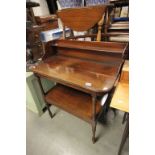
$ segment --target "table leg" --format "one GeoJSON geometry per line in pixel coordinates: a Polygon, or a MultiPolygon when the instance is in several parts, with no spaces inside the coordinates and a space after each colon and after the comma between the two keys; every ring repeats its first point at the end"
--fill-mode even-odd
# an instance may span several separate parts
{"type": "Polygon", "coordinates": [[[124,124],[127,118],[127,114],[129,113],[125,112],[123,117],[122,124],[124,124]]]}
{"type": "Polygon", "coordinates": [[[95,135],[96,129],[96,123],[97,125],[96,120],[96,96],[92,96],[92,115],[93,113],[92,122],[92,133],[93,131],[92,142],[95,143],[96,141],[95,135]]]}
{"type": "Polygon", "coordinates": [[[121,142],[118,153],[118,155],[121,155],[121,152],[125,143],[127,138],[129,135],[129,113],[127,116],[127,120],[125,128],[123,134],[121,142]]]}
{"type": "Polygon", "coordinates": [[[52,113],[50,109],[50,108],[49,104],[46,104],[47,109],[49,114],[52,119],[54,115],[52,113]]]}
{"type": "Polygon", "coordinates": [[[50,109],[50,108],[49,104],[47,104],[44,97],[45,97],[45,93],[41,83],[40,77],[36,75],[39,85],[40,88],[45,102],[46,103],[46,107],[51,118],[53,118],[53,115],[50,109]]]}

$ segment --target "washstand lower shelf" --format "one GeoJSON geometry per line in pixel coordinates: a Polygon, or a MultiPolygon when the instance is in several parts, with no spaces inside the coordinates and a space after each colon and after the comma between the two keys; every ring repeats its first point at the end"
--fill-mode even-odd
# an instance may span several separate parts
{"type": "MultiPolygon", "coordinates": [[[[48,92],[45,96],[45,101],[49,104],[55,105],[56,106],[78,117],[90,123],[92,122],[93,113],[92,110],[92,96],[88,94],[74,89],[60,84],[58,84],[48,92]]],[[[96,104],[96,116],[98,115],[101,110],[102,107],[100,103],[100,99],[97,99],[96,104]]]]}

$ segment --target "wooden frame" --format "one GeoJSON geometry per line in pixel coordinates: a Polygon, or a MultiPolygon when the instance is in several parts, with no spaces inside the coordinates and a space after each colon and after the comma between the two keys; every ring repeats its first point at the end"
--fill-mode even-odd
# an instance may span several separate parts
{"type": "Polygon", "coordinates": [[[46,46],[49,48],[45,54],[41,63],[35,66],[33,66],[31,70],[34,72],[38,79],[44,98],[49,114],[52,118],[53,116],[48,106],[52,104],[84,120],[92,124],[92,140],[94,144],[96,140],[95,135],[97,120],[98,116],[102,110],[101,104],[103,95],[111,91],[116,81],[119,76],[120,70],[123,63],[123,55],[125,50],[127,46],[125,43],[97,42],[86,42],[71,40],[59,40],[51,42],[46,46]],[[40,81],[40,76],[54,81],[58,84],[45,94],[40,81]]]}
{"type": "MultiPolygon", "coordinates": [[[[99,42],[101,39],[101,31],[105,16],[107,16],[107,6],[109,5],[99,5],[95,6],[84,7],[76,8],[71,8],[63,9],[57,12],[58,17],[61,19],[63,26],[63,38],[66,38],[65,31],[65,27],[69,27],[71,30],[79,32],[91,30],[90,29],[93,27],[97,24],[98,24],[98,28],[97,39],[99,42]]],[[[72,34],[73,36],[73,33],[72,34]]]]}

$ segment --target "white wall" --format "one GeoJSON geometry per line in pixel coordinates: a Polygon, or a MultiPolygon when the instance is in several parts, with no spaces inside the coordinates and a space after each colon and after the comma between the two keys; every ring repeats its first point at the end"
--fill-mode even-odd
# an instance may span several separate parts
{"type": "Polygon", "coordinates": [[[49,15],[50,14],[46,0],[32,0],[30,1],[37,2],[41,5],[37,7],[34,7],[33,9],[35,17],[36,16],[40,16],[49,15]]]}

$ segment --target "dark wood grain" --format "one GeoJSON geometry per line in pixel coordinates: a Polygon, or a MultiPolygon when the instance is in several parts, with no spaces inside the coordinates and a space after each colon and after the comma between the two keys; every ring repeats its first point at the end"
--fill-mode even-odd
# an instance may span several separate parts
{"type": "Polygon", "coordinates": [[[33,56],[33,61],[36,61],[43,56],[43,48],[40,38],[40,33],[43,29],[43,27],[41,26],[32,26],[34,27],[30,27],[26,28],[26,40],[29,45],[29,47],[31,50],[31,52],[33,56]]]}
{"type": "Polygon", "coordinates": [[[66,41],[62,40],[60,41],[52,42],[51,47],[51,53],[49,50],[47,53],[46,59],[40,64],[34,68],[33,67],[33,72],[50,79],[75,88],[83,89],[84,92],[99,93],[103,93],[107,92],[111,90],[116,79],[119,73],[120,68],[123,62],[122,59],[122,54],[127,44],[117,43],[105,43],[95,42],[91,44],[90,42],[72,41],[68,40],[66,41]],[[86,86],[86,83],[91,83],[90,87],[86,86]],[[87,50],[92,48],[94,51],[87,50]],[[107,55],[107,53],[111,53],[111,55],[107,55]],[[115,51],[117,48],[117,52],[115,51]],[[51,57],[47,57],[51,55],[51,57]],[[83,46],[83,51],[82,49],[83,46]],[[76,50],[71,50],[74,49],[76,50]]]}
{"type": "Polygon", "coordinates": [[[44,27],[44,31],[45,31],[58,28],[58,25],[57,16],[54,14],[50,15],[44,16],[35,16],[36,21],[38,25],[40,25],[44,27]]]}
{"type": "Polygon", "coordinates": [[[122,53],[118,54],[120,53],[101,52],[99,50],[98,52],[89,50],[85,50],[79,49],[80,50],[74,49],[70,49],[72,48],[67,49],[63,48],[58,48],[58,50],[57,55],[76,58],[83,60],[88,60],[98,62],[106,63],[106,62],[108,63],[109,61],[109,66],[113,61],[116,65],[116,63],[120,63],[122,55],[122,53]]]}
{"type": "Polygon", "coordinates": [[[37,76],[46,78],[54,81],[58,84],[50,91],[44,95],[45,102],[49,104],[53,104],[78,117],[91,123],[92,127],[92,138],[93,144],[96,140],[95,135],[97,120],[96,116],[100,113],[101,108],[100,104],[102,96],[106,93],[111,91],[119,75],[121,67],[123,63],[123,54],[126,48],[126,43],[111,43],[107,42],[103,43],[99,42],[87,42],[67,40],[58,40],[47,43],[46,49],[47,49],[42,62],[33,67],[32,70],[37,76]]]}
{"type": "MultiPolygon", "coordinates": [[[[60,108],[80,118],[85,120],[86,121],[91,123],[92,117],[92,102],[91,95],[84,93],[80,91],[75,90],[65,86],[58,84],[45,96],[45,99],[47,103],[55,105],[60,108]]],[[[100,102],[101,101],[97,100],[96,107],[96,115],[100,112],[101,108],[100,102]]]]}
{"type": "Polygon", "coordinates": [[[61,83],[70,84],[77,86],[85,90],[88,90],[92,92],[104,93],[108,91],[112,88],[118,73],[118,71],[121,65],[121,61],[118,66],[118,64],[113,64],[112,66],[104,63],[100,63],[96,64],[93,62],[87,61],[83,61],[79,59],[69,58],[57,56],[49,58],[43,63],[40,64],[33,69],[33,72],[37,73],[45,77],[47,77],[60,82],[61,80],[61,83]],[[91,83],[91,87],[86,86],[86,83],[91,83]]]}
{"type": "Polygon", "coordinates": [[[97,42],[93,41],[94,42],[89,41],[85,41],[69,40],[59,40],[54,43],[56,44],[53,44],[53,46],[64,47],[78,49],[83,49],[99,52],[106,52],[113,53],[122,54],[126,48],[126,44],[122,43],[114,42],[101,42],[95,41],[97,42]]]}
{"type": "MultiPolygon", "coordinates": [[[[114,32],[112,33],[108,33],[104,34],[106,33],[101,33],[101,37],[103,38],[104,37],[117,36],[121,36],[128,35],[130,34],[126,32],[122,33],[124,32],[120,33],[122,32],[114,32]]],[[[84,35],[80,35],[72,37],[72,36],[67,37],[64,39],[71,39],[84,38],[88,37],[95,38],[97,37],[97,34],[88,34],[84,35]]]]}
{"type": "Polygon", "coordinates": [[[99,5],[97,6],[88,7],[74,8],[69,8],[61,10],[57,12],[58,17],[61,19],[64,25],[74,30],[75,31],[86,31],[91,28],[101,19],[107,8],[107,6],[105,5],[99,5]]]}
{"type": "Polygon", "coordinates": [[[57,15],[53,14],[45,16],[35,16],[35,18],[37,22],[37,24],[41,24],[46,23],[52,21],[56,21],[57,19],[57,15]]]}

